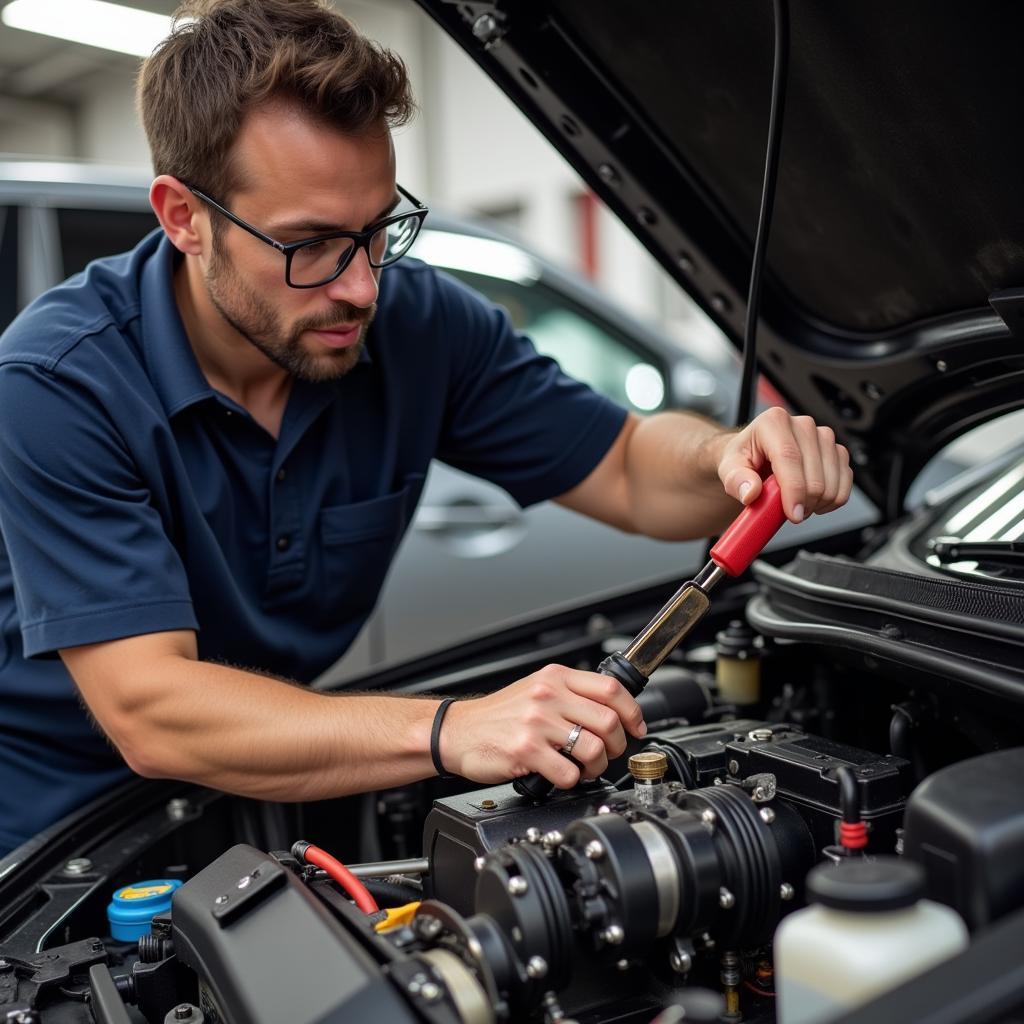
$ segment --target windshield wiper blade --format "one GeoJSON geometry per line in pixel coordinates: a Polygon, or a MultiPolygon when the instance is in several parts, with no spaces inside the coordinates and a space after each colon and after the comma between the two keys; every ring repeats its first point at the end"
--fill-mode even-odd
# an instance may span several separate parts
{"type": "Polygon", "coordinates": [[[956,538],[939,538],[931,543],[931,551],[942,563],[949,563],[970,560],[1017,567],[1024,565],[1024,541],[1005,541],[995,540],[982,542],[962,541],[956,538]]]}

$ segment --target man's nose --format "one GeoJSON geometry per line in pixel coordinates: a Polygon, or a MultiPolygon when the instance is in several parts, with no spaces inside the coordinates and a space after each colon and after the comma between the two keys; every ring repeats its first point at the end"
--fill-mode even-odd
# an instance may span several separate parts
{"type": "Polygon", "coordinates": [[[345,302],[361,308],[368,308],[376,301],[378,293],[378,281],[369,263],[368,255],[365,249],[360,248],[340,276],[325,286],[328,296],[335,302],[345,302]]]}

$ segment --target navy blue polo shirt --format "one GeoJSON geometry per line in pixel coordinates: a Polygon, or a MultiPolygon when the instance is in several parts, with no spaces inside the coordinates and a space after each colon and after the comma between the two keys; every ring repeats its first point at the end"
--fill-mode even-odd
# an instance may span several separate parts
{"type": "Polygon", "coordinates": [[[10,848],[130,774],[125,764],[87,719],[57,652],[61,648],[165,630],[196,630],[200,657],[309,682],[345,652],[371,611],[394,553],[412,517],[433,457],[503,486],[523,507],[558,494],[580,482],[605,454],[624,423],[625,411],[565,375],[512,329],[505,313],[455,281],[410,258],[383,272],[377,313],[361,361],[340,380],[315,384],[295,381],[276,441],[240,406],[210,386],[197,364],[171,292],[176,251],[158,230],[127,254],[97,262],[29,306],[0,338],[0,849],[10,848]]]}

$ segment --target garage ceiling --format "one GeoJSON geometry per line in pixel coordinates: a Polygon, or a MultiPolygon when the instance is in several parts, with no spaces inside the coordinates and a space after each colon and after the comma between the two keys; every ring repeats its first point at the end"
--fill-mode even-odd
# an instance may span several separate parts
{"type": "MultiPolygon", "coordinates": [[[[0,22],[0,98],[42,100],[73,105],[79,101],[83,90],[89,90],[99,78],[111,73],[120,74],[133,71],[137,66],[138,60],[131,56],[11,28],[0,22]]],[[[178,0],[115,0],[123,6],[170,16],[178,5],[178,0]]],[[[344,0],[334,5],[358,19],[358,9],[381,5],[382,0],[344,0]]],[[[0,11],[10,1],[0,0],[0,11]]]]}

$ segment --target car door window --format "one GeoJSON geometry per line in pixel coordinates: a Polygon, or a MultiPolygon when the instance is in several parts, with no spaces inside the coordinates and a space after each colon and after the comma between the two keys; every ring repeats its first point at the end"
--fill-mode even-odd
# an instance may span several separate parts
{"type": "Polygon", "coordinates": [[[155,215],[150,211],[65,208],[56,210],[59,236],[63,261],[63,272],[66,277],[79,272],[91,261],[101,257],[125,252],[133,248],[145,235],[158,226],[155,215]]]}
{"type": "Polygon", "coordinates": [[[451,273],[507,310],[515,327],[529,337],[539,351],[554,358],[566,373],[629,408],[645,412],[665,408],[667,398],[664,373],[653,354],[642,353],[610,325],[590,315],[564,296],[540,282],[521,283],[449,268],[451,273]]]}

